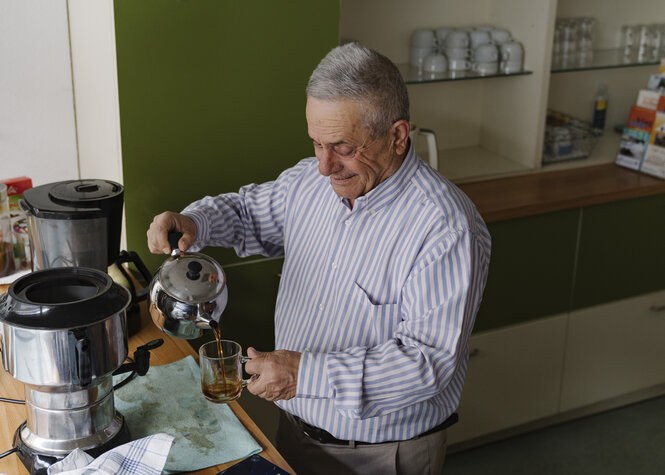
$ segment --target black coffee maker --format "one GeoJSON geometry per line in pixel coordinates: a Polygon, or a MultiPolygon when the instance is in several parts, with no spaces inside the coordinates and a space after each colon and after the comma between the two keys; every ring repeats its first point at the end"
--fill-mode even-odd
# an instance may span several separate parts
{"type": "Polygon", "coordinates": [[[32,252],[33,271],[57,267],[86,267],[101,270],[108,273],[118,282],[130,290],[131,302],[127,312],[127,322],[130,335],[134,333],[140,325],[138,303],[147,297],[147,286],[153,277],[138,255],[132,251],[120,250],[120,243],[124,189],[120,183],[102,179],[87,179],[56,182],[34,187],[25,191],[19,204],[27,216],[29,235],[32,252]],[[145,281],[144,289],[137,290],[125,267],[126,263],[133,263],[145,281]]]}

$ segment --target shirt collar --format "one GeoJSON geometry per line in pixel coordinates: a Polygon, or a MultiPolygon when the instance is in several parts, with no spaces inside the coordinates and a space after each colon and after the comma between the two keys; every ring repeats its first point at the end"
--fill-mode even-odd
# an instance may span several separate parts
{"type": "MultiPolygon", "coordinates": [[[[393,201],[408,184],[418,166],[417,156],[413,143],[410,143],[409,150],[399,168],[391,175],[368,193],[357,198],[354,203],[354,210],[366,209],[368,211],[375,211],[393,201]]],[[[342,199],[345,205],[349,206],[346,200],[342,199]]]]}

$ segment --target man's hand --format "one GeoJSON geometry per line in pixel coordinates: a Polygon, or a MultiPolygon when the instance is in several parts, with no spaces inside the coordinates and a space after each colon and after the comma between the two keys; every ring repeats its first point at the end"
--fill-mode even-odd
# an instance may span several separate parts
{"type": "Polygon", "coordinates": [[[152,222],[147,232],[147,239],[149,250],[155,254],[170,254],[171,250],[167,236],[170,231],[174,231],[181,232],[183,235],[178,243],[179,249],[184,252],[195,242],[196,234],[196,226],[190,218],[181,214],[168,211],[154,217],[152,222]]]}
{"type": "Polygon", "coordinates": [[[247,351],[248,356],[252,360],[246,363],[245,368],[247,373],[254,375],[247,387],[251,393],[269,401],[285,400],[293,398],[296,394],[297,379],[301,353],[284,350],[279,350],[271,352],[260,352],[251,347],[247,351]]]}

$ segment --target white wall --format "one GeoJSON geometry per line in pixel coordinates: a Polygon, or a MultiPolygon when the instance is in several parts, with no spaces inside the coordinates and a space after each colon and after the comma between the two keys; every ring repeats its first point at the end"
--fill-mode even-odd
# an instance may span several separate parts
{"type": "Polygon", "coordinates": [[[32,178],[35,185],[78,177],[78,168],[67,9],[66,0],[0,0],[0,177],[7,178],[25,175],[32,178]]]}
{"type": "Polygon", "coordinates": [[[116,56],[113,5],[113,0],[68,0],[69,10],[72,63],[76,116],[80,173],[80,178],[103,178],[122,183],[122,166],[116,56]]]}
{"type": "Polygon", "coordinates": [[[24,175],[31,177],[35,185],[56,181],[81,178],[104,178],[122,183],[122,173],[113,10],[113,0],[0,0],[0,177],[7,178],[24,175]]]}

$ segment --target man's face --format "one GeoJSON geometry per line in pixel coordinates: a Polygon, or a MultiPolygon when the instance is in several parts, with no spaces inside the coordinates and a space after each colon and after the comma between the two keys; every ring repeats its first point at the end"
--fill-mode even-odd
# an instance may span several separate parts
{"type": "Polygon", "coordinates": [[[316,156],[319,162],[319,173],[328,177],[335,192],[340,196],[348,199],[352,203],[358,197],[366,194],[398,169],[401,163],[401,157],[396,154],[391,131],[384,138],[372,139],[369,131],[361,125],[361,113],[363,105],[351,100],[325,101],[309,97],[307,101],[306,114],[309,136],[313,140],[316,156]]]}

